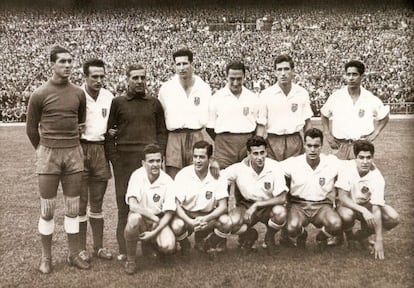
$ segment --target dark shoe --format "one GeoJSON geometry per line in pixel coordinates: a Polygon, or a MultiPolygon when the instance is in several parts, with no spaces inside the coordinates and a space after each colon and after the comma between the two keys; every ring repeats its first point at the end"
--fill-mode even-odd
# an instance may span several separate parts
{"type": "Polygon", "coordinates": [[[191,246],[191,244],[188,238],[186,238],[184,239],[180,241],[179,241],[181,249],[180,252],[182,256],[186,256],[190,254],[191,246]]]}
{"type": "Polygon", "coordinates": [[[127,260],[125,263],[125,266],[124,266],[126,274],[131,275],[135,274],[137,267],[135,261],[131,261],[127,260]]]}
{"type": "Polygon", "coordinates": [[[302,234],[301,234],[297,237],[296,246],[297,248],[301,249],[305,249],[306,247],[306,242],[308,235],[307,231],[305,229],[302,234]]]}
{"type": "Polygon", "coordinates": [[[86,250],[82,250],[81,252],[80,250],[79,257],[84,261],[85,261],[89,263],[91,260],[91,258],[89,254],[86,250]]]}
{"type": "Polygon", "coordinates": [[[204,253],[205,251],[206,253],[209,247],[208,248],[208,244],[207,241],[203,239],[204,240],[201,240],[195,243],[194,248],[199,251],[204,253]]]}
{"type": "Polygon", "coordinates": [[[142,255],[146,257],[155,258],[156,258],[159,256],[159,252],[157,248],[155,243],[144,241],[141,242],[142,255]]]}
{"type": "Polygon", "coordinates": [[[247,231],[239,235],[239,244],[240,248],[244,249],[248,249],[248,250],[253,248],[253,246],[258,238],[258,234],[257,230],[253,228],[249,228],[247,231]]]}
{"type": "Polygon", "coordinates": [[[316,236],[316,238],[317,248],[319,252],[323,252],[326,248],[328,245],[328,240],[329,238],[321,231],[320,230],[316,236]]]}
{"type": "Polygon", "coordinates": [[[327,238],[327,246],[341,246],[344,242],[344,238],[343,233],[340,233],[340,234],[336,236],[330,237],[327,238]]]}
{"type": "Polygon", "coordinates": [[[266,250],[269,255],[273,255],[278,253],[279,251],[279,250],[275,242],[275,235],[274,231],[269,231],[269,229],[268,229],[265,235],[264,241],[264,245],[263,246],[266,250]]]}
{"type": "Polygon", "coordinates": [[[83,260],[78,256],[80,255],[75,255],[77,256],[68,256],[67,261],[70,266],[73,266],[77,268],[85,270],[90,269],[90,264],[87,262],[83,260]]]}
{"type": "Polygon", "coordinates": [[[39,268],[39,271],[43,274],[47,274],[51,273],[52,267],[51,262],[51,258],[43,257],[42,256],[39,268]]]}
{"type": "Polygon", "coordinates": [[[281,232],[279,242],[280,245],[287,248],[294,248],[296,247],[296,243],[290,238],[289,237],[286,230],[282,229],[281,232]]]}
{"type": "Polygon", "coordinates": [[[93,255],[98,258],[100,258],[106,260],[112,260],[113,256],[111,252],[106,248],[99,248],[99,249],[94,251],[93,255]]]}

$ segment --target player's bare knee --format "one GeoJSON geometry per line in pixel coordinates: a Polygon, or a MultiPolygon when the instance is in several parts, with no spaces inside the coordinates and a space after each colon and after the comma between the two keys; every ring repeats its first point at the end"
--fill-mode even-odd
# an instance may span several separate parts
{"type": "Polygon", "coordinates": [[[288,233],[288,235],[294,237],[300,234],[300,233],[302,229],[302,224],[298,221],[295,219],[291,219],[289,220],[291,221],[287,222],[286,229],[288,233]]]}
{"type": "Polygon", "coordinates": [[[232,229],[232,221],[229,215],[225,214],[223,215],[221,215],[218,220],[217,223],[218,228],[223,232],[226,233],[230,232],[232,229]]]}
{"type": "Polygon", "coordinates": [[[281,205],[277,205],[272,208],[271,218],[270,216],[271,221],[278,225],[282,225],[286,223],[287,217],[287,211],[285,207],[281,205]]]}
{"type": "Polygon", "coordinates": [[[42,198],[40,199],[41,203],[40,204],[41,208],[41,212],[40,214],[42,219],[49,221],[53,219],[54,215],[55,208],[56,204],[56,197],[48,199],[42,198]]]}
{"type": "Polygon", "coordinates": [[[338,214],[332,214],[334,215],[330,215],[327,220],[327,224],[325,225],[327,229],[328,230],[332,232],[336,232],[341,230],[342,228],[342,221],[338,214]]]}
{"type": "Polygon", "coordinates": [[[180,235],[185,232],[185,223],[182,219],[175,217],[172,221],[170,226],[175,235],[180,235]]]}

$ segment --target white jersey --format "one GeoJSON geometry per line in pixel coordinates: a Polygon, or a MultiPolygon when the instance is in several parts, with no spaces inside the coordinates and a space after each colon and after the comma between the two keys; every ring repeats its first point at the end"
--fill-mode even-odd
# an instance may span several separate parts
{"type": "Polygon", "coordinates": [[[303,154],[298,156],[289,158],[281,162],[285,175],[291,179],[290,192],[292,196],[301,198],[305,200],[314,201],[322,201],[326,199],[328,194],[333,190],[335,182],[341,162],[336,156],[321,154],[320,157],[320,164],[314,169],[307,163],[305,154],[303,154]]]}
{"type": "Polygon", "coordinates": [[[228,197],[227,182],[223,177],[216,179],[208,172],[207,176],[202,180],[197,176],[194,169],[194,165],[190,165],[180,170],[177,174],[174,181],[174,189],[176,197],[184,210],[192,212],[204,212],[208,213],[215,209],[219,200],[223,199],[228,197]]]}
{"type": "Polygon", "coordinates": [[[141,205],[155,215],[158,215],[163,212],[176,210],[175,197],[173,190],[173,181],[171,177],[161,170],[158,178],[152,183],[150,183],[147,173],[144,167],[141,167],[133,172],[129,180],[127,191],[125,198],[128,205],[129,203],[129,198],[134,196],[141,205]]]}
{"type": "Polygon", "coordinates": [[[349,139],[356,140],[361,138],[362,136],[371,134],[374,130],[374,120],[380,120],[386,117],[389,113],[389,106],[385,106],[379,98],[375,96],[369,91],[362,87],[360,95],[357,101],[354,103],[348,91],[348,87],[346,86],[334,92],[328,99],[321,109],[321,114],[324,116],[332,119],[332,133],[335,138],[342,139],[349,139]]]}
{"type": "Polygon", "coordinates": [[[287,97],[277,83],[276,84],[264,90],[260,95],[259,100],[260,106],[259,111],[259,115],[257,123],[267,127],[267,133],[282,135],[292,134],[301,131],[305,124],[305,120],[309,119],[314,115],[310,106],[310,101],[308,92],[303,88],[296,84],[292,83],[292,87],[287,97]]]}
{"type": "Polygon", "coordinates": [[[355,160],[349,160],[344,162],[339,171],[338,175],[338,179],[336,183],[335,182],[335,187],[342,189],[346,191],[350,192],[351,197],[355,203],[360,204],[370,203],[374,205],[384,206],[385,204],[384,196],[385,182],[383,177],[379,170],[375,168],[367,173],[365,176],[361,177],[358,172],[357,166],[355,160]]]}
{"type": "Polygon", "coordinates": [[[200,129],[205,127],[208,121],[208,111],[211,94],[211,87],[199,77],[194,74],[195,82],[188,97],[186,92],[181,85],[177,74],[172,79],[166,82],[161,86],[158,98],[163,107],[165,115],[166,126],[169,131],[185,128],[192,129],[200,129]]]}
{"type": "Polygon", "coordinates": [[[86,90],[85,84],[83,84],[82,88],[85,93],[86,97],[86,113],[85,130],[83,134],[81,135],[81,139],[84,139],[88,141],[105,141],[105,134],[107,130],[107,123],[112,100],[114,97],[112,93],[108,90],[103,88],[100,89],[98,96],[96,100],[91,97],[86,90]]]}
{"type": "Polygon", "coordinates": [[[273,198],[288,190],[283,172],[278,162],[266,157],[263,169],[258,175],[254,170],[249,163],[249,166],[242,162],[236,163],[228,167],[222,172],[229,182],[235,182],[241,193],[246,200],[255,201],[259,201],[268,200],[273,198]]]}
{"type": "Polygon", "coordinates": [[[213,95],[209,110],[209,120],[207,126],[209,128],[214,128],[216,134],[225,132],[236,133],[250,133],[256,130],[259,105],[258,96],[243,86],[241,94],[238,98],[232,93],[227,84],[225,87],[219,90],[213,95]]]}

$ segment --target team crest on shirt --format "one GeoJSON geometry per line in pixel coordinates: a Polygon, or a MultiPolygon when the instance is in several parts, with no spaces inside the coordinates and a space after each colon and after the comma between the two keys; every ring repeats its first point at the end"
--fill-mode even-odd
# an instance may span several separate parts
{"type": "Polygon", "coordinates": [[[243,115],[246,116],[249,114],[249,107],[243,107],[243,115]]]}
{"type": "Polygon", "coordinates": [[[199,105],[201,101],[200,97],[194,97],[194,105],[198,106],[199,105]]]}
{"type": "Polygon", "coordinates": [[[160,199],[160,195],[156,194],[153,195],[153,200],[154,202],[158,202],[160,199]]]}
{"type": "Polygon", "coordinates": [[[271,183],[269,182],[264,182],[264,189],[267,190],[271,189],[271,183]]]}
{"type": "Polygon", "coordinates": [[[360,118],[364,117],[365,114],[365,110],[364,109],[360,109],[358,113],[358,114],[360,118]]]}
{"type": "Polygon", "coordinates": [[[368,187],[367,186],[363,186],[361,189],[361,193],[364,195],[368,198],[370,198],[371,194],[371,193],[368,187]]]}
{"type": "Polygon", "coordinates": [[[292,112],[296,112],[298,108],[298,104],[296,103],[292,103],[291,106],[291,110],[292,112]]]}
{"type": "Polygon", "coordinates": [[[102,108],[102,117],[104,117],[104,119],[107,115],[107,108],[102,108]]]}
{"type": "Polygon", "coordinates": [[[211,191],[206,191],[206,192],[205,196],[207,200],[210,200],[212,198],[213,192],[211,191]]]}
{"type": "Polygon", "coordinates": [[[319,180],[319,182],[320,186],[324,186],[326,181],[324,177],[320,177],[319,180]]]}

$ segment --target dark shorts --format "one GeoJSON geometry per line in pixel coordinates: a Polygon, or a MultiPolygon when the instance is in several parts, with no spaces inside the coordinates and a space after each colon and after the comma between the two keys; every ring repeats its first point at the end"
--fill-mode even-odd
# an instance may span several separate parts
{"type": "Polygon", "coordinates": [[[66,175],[68,175],[84,171],[84,158],[82,148],[80,145],[75,147],[65,148],[52,148],[41,145],[40,144],[36,150],[36,173],[39,174],[66,175]]]}
{"type": "Polygon", "coordinates": [[[214,143],[214,157],[219,163],[220,169],[224,169],[231,165],[235,163],[241,162],[247,155],[246,143],[248,139],[252,136],[252,133],[221,133],[216,136],[214,143]]]}
{"type": "Polygon", "coordinates": [[[333,210],[333,208],[332,204],[329,200],[321,201],[313,202],[315,201],[308,201],[294,200],[290,199],[289,208],[289,210],[296,211],[297,213],[302,215],[306,218],[311,222],[314,220],[317,215],[323,211],[328,210],[333,210]]]}
{"type": "Polygon", "coordinates": [[[168,132],[168,138],[166,152],[166,166],[174,167],[178,168],[182,168],[192,164],[192,148],[195,143],[199,141],[204,140],[204,137],[201,130],[180,129],[178,130],[168,132]]]}
{"type": "MultiPolygon", "coordinates": [[[[252,223],[260,222],[266,225],[267,225],[269,219],[273,208],[273,206],[269,206],[257,209],[253,215],[252,223]]],[[[245,211],[255,202],[244,199],[241,199],[236,205],[237,208],[241,208],[245,211]]]]}
{"type": "Polygon", "coordinates": [[[302,137],[299,132],[293,134],[285,135],[268,134],[267,140],[268,144],[268,157],[278,161],[281,161],[293,156],[298,156],[304,152],[303,143],[302,137]]]}
{"type": "Polygon", "coordinates": [[[104,145],[99,144],[87,143],[82,143],[81,145],[83,150],[84,156],[84,166],[83,179],[97,181],[106,181],[111,178],[111,173],[109,163],[105,156],[104,145]]]}

